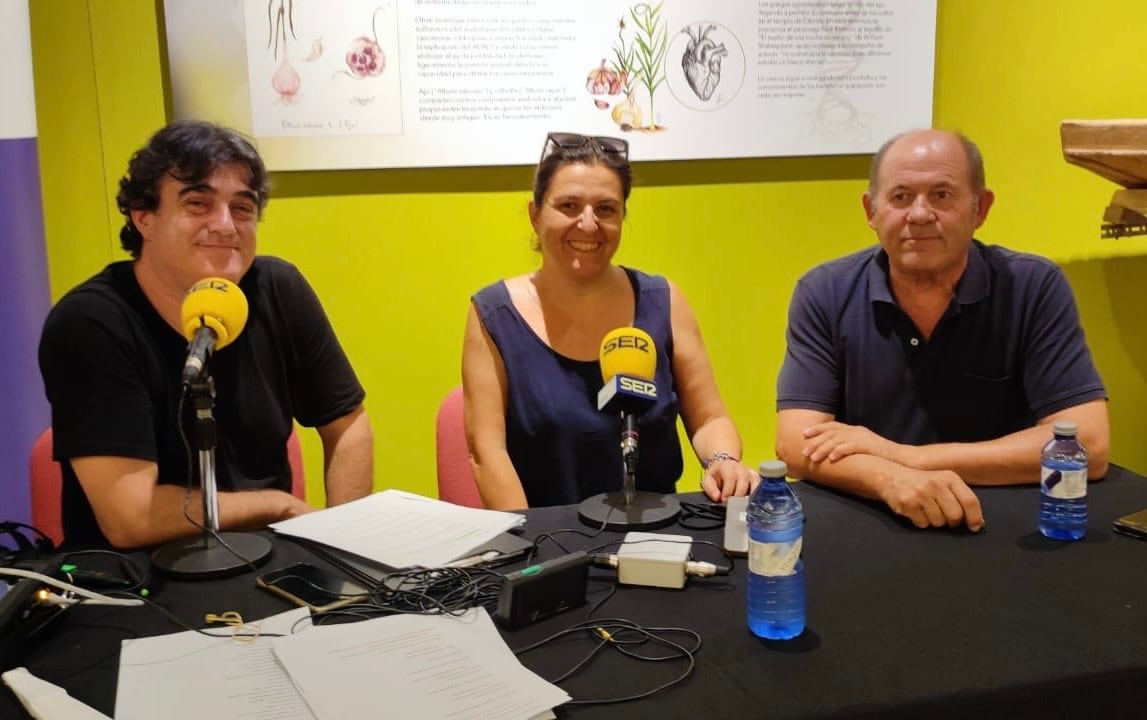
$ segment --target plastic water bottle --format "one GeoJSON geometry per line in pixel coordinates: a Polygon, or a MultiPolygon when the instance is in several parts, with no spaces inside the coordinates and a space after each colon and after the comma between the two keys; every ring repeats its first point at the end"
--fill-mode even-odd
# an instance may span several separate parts
{"type": "Polygon", "coordinates": [[[780,640],[793,638],[804,631],[806,619],[804,572],[801,556],[804,514],[801,503],[786,480],[787,468],[783,461],[775,460],[762,462],[759,469],[760,483],[749,501],[746,519],[749,533],[748,620],[749,629],[758,637],[780,640]]]}
{"type": "Polygon", "coordinates": [[[1041,504],[1038,524],[1039,530],[1045,537],[1061,540],[1078,540],[1085,536],[1087,525],[1087,485],[1088,463],[1087,451],[1077,437],[1078,427],[1074,421],[1056,421],[1053,427],[1054,437],[1043,449],[1041,457],[1041,504]]]}

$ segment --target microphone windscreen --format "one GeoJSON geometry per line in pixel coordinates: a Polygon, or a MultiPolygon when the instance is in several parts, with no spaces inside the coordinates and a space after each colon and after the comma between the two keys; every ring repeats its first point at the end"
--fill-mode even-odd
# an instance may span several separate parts
{"type": "Polygon", "coordinates": [[[211,328],[216,333],[215,350],[220,349],[231,343],[242,332],[248,317],[249,308],[244,294],[236,284],[224,278],[210,277],[196,282],[188,292],[183,301],[181,315],[185,336],[190,342],[198,329],[205,326],[211,328]]]}
{"type": "Polygon", "coordinates": [[[603,382],[617,375],[626,375],[647,380],[654,380],[657,360],[655,346],[651,337],[644,331],[635,327],[621,327],[607,333],[602,342],[599,354],[603,382]]]}

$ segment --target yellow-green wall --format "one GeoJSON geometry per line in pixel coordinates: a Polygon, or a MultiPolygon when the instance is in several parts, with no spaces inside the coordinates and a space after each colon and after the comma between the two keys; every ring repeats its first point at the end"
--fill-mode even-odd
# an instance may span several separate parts
{"type": "MultiPolygon", "coordinates": [[[[1145,116],[1141,86],[1147,54],[1141,35],[1147,24],[1147,2],[1132,0],[1080,3],[1063,0],[940,0],[937,32],[935,124],[962,130],[982,144],[997,202],[980,238],[1060,259],[1076,292],[1087,333],[1112,397],[1113,459],[1140,472],[1147,472],[1147,446],[1136,433],[1147,401],[1147,341],[1140,316],[1140,283],[1147,282],[1147,239],[1099,240],[1098,223],[1114,185],[1062,161],[1057,132],[1061,119],[1145,116]]],[[[534,267],[525,212],[530,167],[276,174],[273,198],[260,230],[260,252],[284,256],[299,265],[318,291],[365,386],[376,435],[376,484],[434,494],[434,418],[438,401],[459,379],[461,333],[469,294],[490,281],[534,267]]],[[[744,438],[750,461],[772,455],[774,382],[782,355],[786,303],[798,274],[821,261],[872,243],[859,203],[867,170],[866,156],[640,164],[619,261],[674,278],[690,299],[702,325],[721,387],[744,438]]],[[[114,189],[130,153],[166,120],[160,0],[36,0],[30,3],[48,252],[53,299],[120,256],[114,189]]],[[[321,450],[313,433],[303,434],[311,497],[320,498],[321,450]]],[[[678,487],[695,489],[698,473],[690,471],[678,487]]]]}

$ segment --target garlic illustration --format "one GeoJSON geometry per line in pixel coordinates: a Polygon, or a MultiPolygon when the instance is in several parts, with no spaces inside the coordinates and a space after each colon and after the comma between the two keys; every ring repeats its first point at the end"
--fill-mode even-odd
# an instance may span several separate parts
{"type": "Polygon", "coordinates": [[[372,37],[360,36],[352,40],[350,47],[345,56],[345,61],[349,72],[345,70],[336,71],[335,76],[343,74],[356,79],[362,79],[381,75],[386,67],[386,56],[379,43],[375,26],[378,12],[384,8],[376,7],[372,16],[372,37]]]}
{"type": "Polygon", "coordinates": [[[277,0],[277,6],[275,10],[276,0],[269,0],[268,5],[269,34],[268,50],[273,46],[273,57],[277,59],[279,53],[281,40],[283,57],[281,62],[271,79],[271,85],[282,103],[288,105],[296,102],[301,84],[301,77],[289,63],[287,49],[287,34],[289,29],[292,38],[296,38],[293,25],[293,0],[277,0]]]}
{"type": "Polygon", "coordinates": [[[323,49],[322,36],[313,39],[309,55],[302,59],[305,62],[313,62],[322,57],[323,49]]]}
{"type": "Polygon", "coordinates": [[[294,104],[301,82],[300,76],[289,63],[285,51],[282,62],[272,77],[272,88],[278,93],[283,104],[294,104]]]}

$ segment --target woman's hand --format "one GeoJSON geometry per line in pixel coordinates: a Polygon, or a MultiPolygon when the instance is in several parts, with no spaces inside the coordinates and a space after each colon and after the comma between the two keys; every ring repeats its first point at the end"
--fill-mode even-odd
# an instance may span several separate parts
{"type": "Polygon", "coordinates": [[[719,460],[709,465],[702,480],[701,486],[707,497],[713,502],[722,502],[733,496],[748,495],[752,493],[759,481],[759,476],[753,469],[732,458],[719,460]]]}

